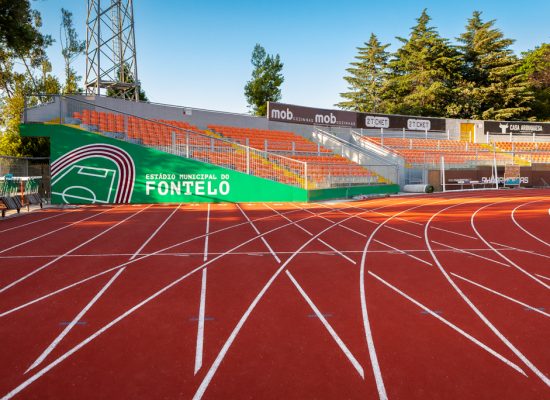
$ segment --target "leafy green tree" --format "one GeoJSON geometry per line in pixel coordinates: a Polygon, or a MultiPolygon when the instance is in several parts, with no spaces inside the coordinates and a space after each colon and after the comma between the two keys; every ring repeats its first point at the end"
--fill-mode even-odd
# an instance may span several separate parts
{"type": "Polygon", "coordinates": [[[520,61],[513,53],[510,47],[514,41],[506,38],[500,30],[494,27],[495,20],[484,22],[481,18],[481,12],[474,11],[466,26],[466,30],[457,39],[460,44],[458,48],[463,62],[462,75],[456,95],[456,115],[464,118],[506,120],[524,118],[529,115],[532,97],[527,80],[524,74],[519,73],[520,61]]]}
{"type": "Polygon", "coordinates": [[[384,111],[382,101],[385,83],[387,75],[388,61],[391,54],[385,50],[390,44],[381,44],[376,35],[372,33],[368,42],[362,47],[357,47],[358,53],[355,60],[347,70],[349,75],[344,77],[349,86],[349,92],[341,93],[341,97],[345,100],[337,104],[338,107],[348,110],[360,112],[379,112],[384,111]]]}
{"type": "MultiPolygon", "coordinates": [[[[0,154],[16,156],[36,156],[47,155],[49,151],[46,139],[28,138],[21,138],[19,134],[19,126],[25,102],[25,97],[38,93],[59,93],[59,82],[51,73],[51,66],[47,60],[46,49],[53,41],[50,36],[41,34],[39,30],[42,25],[42,21],[39,13],[31,9],[29,1],[21,0],[0,0],[0,154]],[[15,68],[16,64],[22,66],[22,70],[15,68]]],[[[32,106],[38,104],[46,98],[34,97],[30,101],[32,106]]]]}
{"type": "Polygon", "coordinates": [[[254,68],[252,72],[252,79],[245,84],[245,96],[249,105],[252,109],[253,115],[264,116],[267,114],[267,102],[272,102],[279,101],[282,97],[280,87],[284,81],[284,77],[282,74],[283,65],[278,54],[276,56],[268,55],[265,50],[260,44],[256,44],[253,51],[251,61],[254,68]]]}
{"type": "Polygon", "coordinates": [[[78,56],[84,52],[85,48],[85,41],[80,41],[77,33],[73,25],[72,17],[72,13],[63,8],[61,9],[62,19],[60,30],[60,43],[65,64],[65,82],[63,90],[63,93],[79,93],[78,82],[82,79],[71,66],[78,56]]]}
{"type": "Polygon", "coordinates": [[[550,44],[544,43],[534,49],[523,53],[522,63],[519,69],[520,73],[525,75],[529,85],[534,95],[533,101],[531,105],[532,111],[532,116],[541,121],[550,120],[550,44]]]}
{"type": "Polygon", "coordinates": [[[412,29],[408,38],[396,37],[402,44],[389,63],[390,74],[384,91],[386,100],[388,104],[388,112],[412,115],[435,116],[447,116],[447,109],[453,98],[454,92],[454,84],[459,72],[460,62],[456,50],[450,45],[448,40],[440,37],[435,27],[429,26],[430,18],[425,8],[412,29]]]}
{"type": "MultiPolygon", "coordinates": [[[[121,82],[130,83],[134,83],[135,81],[134,77],[127,63],[124,63],[122,72],[120,69],[116,72],[121,82]]],[[[119,91],[109,88],[107,91],[107,96],[112,97],[121,97],[121,93],[119,91]]],[[[138,97],[140,101],[148,101],[147,95],[140,85],[138,97]]],[[[132,88],[125,92],[127,97],[134,98],[135,89],[132,88]]]]}

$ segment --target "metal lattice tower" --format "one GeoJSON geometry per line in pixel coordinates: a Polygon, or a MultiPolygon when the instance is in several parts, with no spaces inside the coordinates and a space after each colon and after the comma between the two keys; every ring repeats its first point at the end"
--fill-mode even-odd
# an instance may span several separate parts
{"type": "Polygon", "coordinates": [[[133,0],[88,0],[86,48],[86,68],[85,85],[87,94],[100,94],[101,88],[114,91],[116,97],[139,101],[139,84],[137,68],[133,7],[133,0]]]}

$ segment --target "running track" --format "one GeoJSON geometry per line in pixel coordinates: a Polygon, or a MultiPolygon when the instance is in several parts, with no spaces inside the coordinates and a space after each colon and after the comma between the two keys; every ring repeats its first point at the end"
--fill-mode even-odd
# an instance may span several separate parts
{"type": "Polygon", "coordinates": [[[199,204],[85,207],[69,210],[46,210],[0,222],[0,395],[4,399],[536,399],[550,398],[550,192],[541,190],[510,190],[395,197],[358,202],[313,204],[199,204]]]}

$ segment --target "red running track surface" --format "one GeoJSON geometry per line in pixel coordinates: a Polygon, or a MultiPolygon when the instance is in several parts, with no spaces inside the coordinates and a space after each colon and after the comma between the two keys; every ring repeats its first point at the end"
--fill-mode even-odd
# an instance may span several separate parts
{"type": "Polygon", "coordinates": [[[406,196],[355,202],[312,204],[197,204],[99,207],[91,206],[68,210],[44,210],[0,223],[0,395],[4,399],[312,399],[550,399],[550,213],[550,193],[542,190],[509,190],[406,196]]]}

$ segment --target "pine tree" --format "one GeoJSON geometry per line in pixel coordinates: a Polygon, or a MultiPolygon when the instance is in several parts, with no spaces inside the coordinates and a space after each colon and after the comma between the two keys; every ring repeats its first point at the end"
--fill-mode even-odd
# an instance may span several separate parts
{"type": "Polygon", "coordinates": [[[510,48],[514,41],[506,38],[500,30],[494,27],[495,21],[482,22],[480,11],[475,11],[466,26],[466,31],[457,39],[460,44],[459,49],[463,63],[462,79],[457,90],[457,116],[478,119],[495,119],[500,120],[525,118],[530,112],[529,104],[532,98],[525,75],[518,72],[520,62],[510,48]]]}
{"type": "Polygon", "coordinates": [[[397,51],[389,63],[390,73],[385,92],[389,112],[413,115],[438,116],[447,116],[448,106],[452,103],[454,83],[458,75],[460,63],[456,50],[449,44],[448,40],[440,37],[435,27],[429,26],[430,18],[425,8],[417,21],[417,25],[412,28],[408,39],[396,37],[403,45],[397,51]]]}
{"type": "Polygon", "coordinates": [[[273,102],[281,99],[281,92],[280,85],[284,82],[284,78],[281,72],[283,65],[278,54],[276,56],[268,55],[265,50],[260,44],[256,44],[253,51],[251,61],[254,68],[252,74],[252,79],[245,84],[245,96],[249,105],[252,109],[253,115],[264,116],[267,114],[267,102],[273,102]]]}
{"type": "Polygon", "coordinates": [[[345,70],[350,74],[344,78],[349,85],[349,92],[341,93],[341,97],[346,100],[339,103],[335,106],[345,109],[360,112],[383,112],[382,95],[386,77],[388,61],[390,53],[385,50],[390,44],[381,44],[376,35],[372,33],[368,43],[366,42],[364,47],[357,47],[358,55],[355,57],[357,61],[350,63],[351,67],[345,70]]]}

